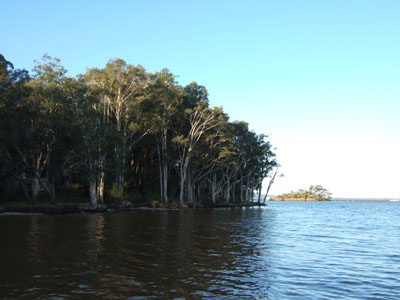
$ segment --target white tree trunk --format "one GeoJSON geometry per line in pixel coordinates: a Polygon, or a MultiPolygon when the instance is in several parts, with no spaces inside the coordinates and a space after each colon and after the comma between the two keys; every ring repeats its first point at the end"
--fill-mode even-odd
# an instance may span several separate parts
{"type": "Polygon", "coordinates": [[[104,182],[105,172],[103,171],[100,172],[98,187],[97,186],[98,192],[98,202],[100,203],[104,203],[104,182]]]}
{"type": "Polygon", "coordinates": [[[231,187],[230,184],[230,180],[228,177],[226,187],[226,203],[230,203],[230,191],[231,187]]]}
{"type": "Polygon", "coordinates": [[[100,171],[98,175],[97,188],[97,199],[99,203],[104,203],[104,187],[105,167],[105,163],[106,155],[104,154],[100,154],[99,157],[99,167],[100,171]]]}
{"type": "Polygon", "coordinates": [[[125,172],[126,154],[126,138],[124,134],[123,139],[122,148],[119,157],[120,158],[118,162],[119,164],[117,179],[118,186],[121,191],[123,191],[124,187],[125,176],[124,170],[125,172]]]}
{"type": "Polygon", "coordinates": [[[164,202],[167,203],[168,203],[168,178],[168,174],[167,155],[167,131],[165,128],[164,131],[162,135],[162,161],[163,167],[162,165],[163,177],[163,190],[164,202]]]}
{"type": "Polygon", "coordinates": [[[240,173],[240,202],[243,203],[244,203],[244,191],[243,187],[244,185],[243,180],[243,176],[241,171],[240,173]]]}
{"type": "Polygon", "coordinates": [[[248,175],[246,179],[245,192],[245,201],[248,205],[249,201],[249,177],[248,175]]]}
{"type": "Polygon", "coordinates": [[[183,205],[184,192],[185,180],[184,176],[181,176],[180,179],[180,206],[184,206],[183,205]]]}
{"type": "Polygon", "coordinates": [[[157,147],[157,151],[159,163],[159,170],[160,188],[160,201],[161,203],[164,199],[163,194],[163,176],[162,165],[162,161],[160,152],[160,148],[158,144],[157,147]]]}
{"type": "Polygon", "coordinates": [[[278,172],[278,168],[277,168],[273,176],[270,181],[265,195],[263,201],[263,203],[264,205],[267,198],[269,191],[271,187],[274,182],[276,176],[278,172]]]}
{"type": "Polygon", "coordinates": [[[232,183],[230,190],[232,194],[231,196],[232,198],[232,203],[236,203],[236,183],[234,183],[233,185],[232,183]]]}
{"type": "Polygon", "coordinates": [[[210,181],[209,179],[211,193],[212,199],[212,201],[215,205],[216,201],[217,187],[217,176],[215,172],[211,175],[212,179],[210,181]]]}

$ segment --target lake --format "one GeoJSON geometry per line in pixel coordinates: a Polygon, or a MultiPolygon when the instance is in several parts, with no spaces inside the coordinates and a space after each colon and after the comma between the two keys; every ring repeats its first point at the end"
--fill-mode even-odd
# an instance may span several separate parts
{"type": "Polygon", "coordinates": [[[0,299],[7,299],[365,299],[400,299],[400,202],[346,201],[326,202],[270,202],[262,208],[208,209],[178,211],[152,211],[148,210],[116,213],[46,216],[0,216],[0,299]]]}

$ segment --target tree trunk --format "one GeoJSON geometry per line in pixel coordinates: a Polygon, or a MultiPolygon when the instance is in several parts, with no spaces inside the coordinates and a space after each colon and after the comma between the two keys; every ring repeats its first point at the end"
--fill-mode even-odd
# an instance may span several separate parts
{"type": "Polygon", "coordinates": [[[195,206],[196,202],[200,204],[201,202],[201,193],[202,189],[201,182],[198,182],[200,183],[196,184],[195,188],[196,196],[193,202],[195,208],[195,206]]]}
{"type": "Polygon", "coordinates": [[[51,203],[55,204],[56,203],[55,196],[55,188],[54,179],[52,179],[50,185],[51,192],[50,199],[51,203]]]}
{"type": "Polygon", "coordinates": [[[52,172],[50,171],[51,169],[51,164],[50,153],[48,152],[47,156],[46,154],[47,159],[48,171],[47,170],[48,181],[48,185],[47,189],[45,188],[48,193],[50,201],[53,204],[55,204],[55,191],[54,176],[52,172]]]}
{"type": "Polygon", "coordinates": [[[262,188],[261,183],[258,188],[258,199],[257,203],[260,204],[261,204],[261,186],[262,188]]]}
{"type": "Polygon", "coordinates": [[[162,153],[163,173],[163,190],[164,202],[167,203],[168,203],[168,192],[167,194],[168,189],[167,184],[168,186],[168,174],[167,155],[167,132],[165,129],[162,135],[162,153]]]}
{"type": "Polygon", "coordinates": [[[231,196],[232,200],[232,203],[236,203],[236,186],[237,184],[235,183],[233,184],[232,184],[230,189],[232,194],[231,196]]]}
{"type": "Polygon", "coordinates": [[[188,202],[190,203],[194,203],[194,191],[193,178],[191,173],[188,169],[187,178],[187,184],[188,202]]]}
{"type": "Polygon", "coordinates": [[[245,203],[248,204],[249,204],[249,177],[248,175],[246,179],[245,192],[245,203]]]}
{"type": "Polygon", "coordinates": [[[168,186],[168,167],[164,161],[163,172],[163,190],[164,202],[167,203],[168,203],[168,195],[167,193],[168,189],[167,184],[168,186]]]}
{"type": "MultiPolygon", "coordinates": [[[[184,190],[186,179],[187,177],[190,182],[191,180],[189,179],[190,175],[188,175],[188,169],[190,158],[190,153],[187,153],[186,158],[182,161],[179,169],[180,171],[180,204],[182,207],[184,200],[184,190]]],[[[188,183],[191,184],[191,182],[188,183]]]]}
{"type": "Polygon", "coordinates": [[[185,189],[184,190],[185,185],[186,173],[185,167],[186,166],[182,165],[182,160],[181,163],[179,167],[180,179],[180,197],[179,199],[181,208],[183,206],[183,202],[185,189]]]}
{"type": "Polygon", "coordinates": [[[120,155],[118,172],[117,179],[117,183],[120,190],[123,191],[124,187],[124,183],[125,177],[124,175],[126,159],[126,138],[124,135],[123,140],[123,142],[121,151],[120,155]]]}
{"type": "Polygon", "coordinates": [[[226,203],[228,203],[229,205],[230,201],[230,180],[228,177],[226,185],[226,203]]]}
{"type": "Polygon", "coordinates": [[[180,181],[180,205],[182,208],[183,204],[184,192],[185,179],[181,174],[180,181]]]}
{"type": "Polygon", "coordinates": [[[51,202],[51,203],[55,204],[55,190],[54,179],[49,176],[51,175],[48,175],[48,181],[47,185],[41,181],[39,181],[40,185],[44,188],[48,195],[51,202]]]}
{"type": "Polygon", "coordinates": [[[274,182],[276,176],[278,171],[278,168],[277,168],[273,176],[270,181],[265,195],[263,201],[263,203],[264,205],[267,198],[270,188],[274,182]]]}
{"type": "Polygon", "coordinates": [[[97,206],[97,195],[96,182],[96,178],[90,178],[89,187],[90,198],[90,202],[92,206],[92,207],[96,208],[97,206]]]}
{"type": "Polygon", "coordinates": [[[252,187],[250,188],[249,199],[249,203],[250,201],[250,199],[252,203],[253,201],[254,191],[254,187],[252,187]]]}
{"type": "MultiPolygon", "coordinates": [[[[96,190],[97,202],[102,203],[104,203],[104,186],[105,170],[105,166],[106,154],[102,153],[101,152],[98,156],[98,162],[99,172],[97,175],[96,190]]],[[[100,151],[102,150],[100,149],[99,149],[100,151]]]]}
{"type": "Polygon", "coordinates": [[[25,180],[21,183],[22,185],[22,187],[25,198],[29,204],[30,203],[33,204],[33,202],[30,194],[29,193],[25,180]]]}
{"type": "Polygon", "coordinates": [[[121,170],[119,170],[118,178],[117,181],[119,190],[123,191],[124,187],[124,172],[121,170]]]}
{"type": "Polygon", "coordinates": [[[189,203],[193,203],[195,202],[194,195],[194,187],[191,181],[188,185],[188,201],[189,203]]]}
{"type": "Polygon", "coordinates": [[[162,163],[160,149],[159,145],[157,145],[157,151],[159,163],[159,171],[160,189],[160,201],[161,203],[164,199],[163,194],[163,180],[162,163]]]}
{"type": "Polygon", "coordinates": [[[35,174],[34,178],[32,179],[31,186],[31,195],[32,203],[35,203],[39,192],[39,185],[40,181],[39,176],[41,175],[35,174]]]}
{"type": "Polygon", "coordinates": [[[215,172],[211,174],[211,180],[208,179],[210,184],[211,195],[212,201],[215,205],[216,203],[216,198],[217,190],[216,192],[217,186],[216,188],[217,182],[217,176],[215,172]]]}
{"type": "Polygon", "coordinates": [[[97,187],[98,193],[98,202],[103,204],[104,202],[104,180],[105,174],[104,170],[100,172],[99,178],[99,182],[97,187]]]}
{"type": "Polygon", "coordinates": [[[244,195],[243,184],[244,186],[243,181],[243,176],[241,171],[240,176],[240,202],[243,203],[244,203],[244,195]]]}

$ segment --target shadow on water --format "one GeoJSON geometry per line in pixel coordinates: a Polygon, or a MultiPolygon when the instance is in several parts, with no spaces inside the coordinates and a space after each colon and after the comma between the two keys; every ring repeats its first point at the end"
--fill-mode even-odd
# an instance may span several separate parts
{"type": "Polygon", "coordinates": [[[294,299],[298,300],[331,299],[375,299],[400,300],[400,253],[398,247],[400,240],[400,204],[389,202],[347,202],[311,203],[271,203],[265,208],[256,208],[172,211],[138,211],[119,213],[59,216],[0,216],[0,299],[294,299]]]}
{"type": "Polygon", "coordinates": [[[0,229],[1,235],[0,258],[2,267],[0,271],[0,296],[11,299],[36,298],[62,299],[72,297],[114,299],[172,299],[176,298],[195,299],[260,299],[268,299],[269,289],[269,271],[270,231],[273,225],[274,216],[271,210],[260,208],[226,209],[177,211],[138,211],[122,213],[93,214],[89,215],[4,217],[0,219],[0,229]]]}

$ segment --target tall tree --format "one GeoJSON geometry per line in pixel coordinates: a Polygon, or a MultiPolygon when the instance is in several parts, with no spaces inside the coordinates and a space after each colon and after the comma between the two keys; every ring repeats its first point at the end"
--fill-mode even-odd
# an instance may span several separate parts
{"type": "Polygon", "coordinates": [[[65,99],[62,93],[61,82],[66,71],[60,64],[60,60],[44,55],[41,62],[36,62],[33,77],[27,84],[30,90],[29,97],[24,98],[25,101],[20,104],[20,122],[22,126],[19,135],[18,141],[15,145],[15,149],[19,156],[25,167],[24,176],[31,182],[30,187],[30,199],[33,203],[38,196],[40,185],[47,191],[52,202],[55,202],[54,176],[51,172],[51,154],[57,139],[57,131],[63,124],[59,122],[62,112],[65,99]],[[47,172],[48,182],[45,184],[42,180],[43,172],[47,172]]]}
{"type": "MultiPolygon", "coordinates": [[[[104,69],[91,69],[85,74],[85,78],[88,84],[91,88],[96,90],[100,98],[104,122],[112,123],[116,126],[116,130],[118,134],[119,141],[115,146],[115,156],[117,172],[116,182],[121,192],[124,188],[126,160],[128,153],[135,144],[144,136],[151,132],[151,128],[143,128],[144,122],[139,106],[144,99],[143,92],[148,84],[148,78],[143,67],[131,65],[120,59],[115,59],[109,61],[104,69]]],[[[102,164],[106,163],[103,160],[102,164]]]]}
{"type": "Polygon", "coordinates": [[[26,167],[20,155],[16,150],[16,146],[25,142],[20,135],[25,132],[25,110],[24,108],[31,91],[26,87],[26,83],[30,80],[27,70],[15,70],[12,63],[8,61],[0,54],[0,197],[9,198],[17,197],[18,186],[22,186],[27,201],[31,201],[28,186],[28,182],[25,175],[26,167]]]}
{"type": "Polygon", "coordinates": [[[98,96],[99,92],[94,89],[89,89],[86,83],[83,79],[76,79],[70,78],[64,82],[64,88],[73,107],[73,113],[74,119],[72,125],[77,127],[80,139],[75,146],[75,164],[79,164],[78,168],[82,169],[88,182],[90,202],[93,207],[97,206],[98,202],[102,202],[104,194],[104,182],[103,181],[105,169],[104,162],[109,151],[109,147],[112,142],[111,126],[103,117],[103,106],[98,96]]]}
{"type": "Polygon", "coordinates": [[[255,189],[260,190],[262,180],[270,175],[276,162],[270,145],[263,136],[250,131],[247,122],[228,122],[229,118],[221,108],[209,108],[207,88],[194,82],[183,88],[178,84],[175,76],[166,69],[153,74],[146,73],[143,67],[131,65],[120,59],[111,59],[103,69],[94,68],[75,78],[65,76],[65,70],[58,60],[45,55],[42,61],[37,63],[31,77],[26,71],[14,70],[12,64],[0,54],[0,195],[23,194],[31,202],[36,200],[40,189],[46,191],[51,201],[55,201],[55,188],[62,187],[61,191],[69,191],[75,186],[80,190],[88,190],[92,207],[104,201],[105,195],[113,199],[132,196],[138,190],[142,193],[152,193],[159,171],[160,201],[169,203],[169,196],[179,196],[179,203],[205,201],[248,202],[255,189]]]}
{"type": "Polygon", "coordinates": [[[183,205],[184,197],[184,188],[187,176],[187,173],[191,157],[196,146],[208,131],[218,126],[218,116],[221,112],[221,110],[217,108],[213,109],[209,109],[206,100],[200,100],[197,106],[193,109],[187,109],[186,112],[189,117],[189,131],[185,133],[176,134],[174,141],[177,145],[179,150],[179,154],[178,169],[180,177],[180,205],[183,205]]]}
{"type": "Polygon", "coordinates": [[[157,149],[159,165],[160,179],[160,200],[168,204],[168,168],[169,162],[168,151],[168,147],[170,128],[173,116],[174,116],[183,100],[183,91],[181,87],[176,84],[175,76],[166,69],[163,70],[152,75],[151,78],[150,84],[147,90],[147,97],[153,104],[153,115],[154,131],[157,141],[157,149]]]}

